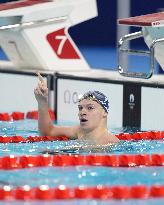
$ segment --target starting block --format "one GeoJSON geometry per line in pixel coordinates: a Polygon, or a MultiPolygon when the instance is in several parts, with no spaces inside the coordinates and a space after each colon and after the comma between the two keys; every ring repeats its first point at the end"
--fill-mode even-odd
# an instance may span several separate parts
{"type": "Polygon", "coordinates": [[[77,47],[69,35],[68,28],[97,16],[97,7],[96,0],[23,0],[0,4],[0,45],[16,69],[32,69],[60,71],[82,70],[86,70],[90,69],[89,66],[85,60],[77,47]]]}
{"type": "Polygon", "coordinates": [[[156,13],[145,15],[128,18],[123,19],[119,19],[118,22],[119,24],[133,26],[141,27],[141,31],[129,34],[124,36],[119,40],[118,45],[118,69],[120,74],[124,76],[130,77],[145,78],[150,78],[152,75],[154,71],[154,64],[155,58],[162,68],[164,71],[164,12],[159,12],[157,13],[156,13]],[[126,53],[134,55],[146,55],[150,57],[150,69],[148,73],[140,73],[128,72],[128,69],[123,66],[122,67],[121,56],[124,53],[126,53]],[[149,48],[149,51],[127,49],[125,49],[124,44],[124,42],[133,40],[142,37],[149,48]]]}

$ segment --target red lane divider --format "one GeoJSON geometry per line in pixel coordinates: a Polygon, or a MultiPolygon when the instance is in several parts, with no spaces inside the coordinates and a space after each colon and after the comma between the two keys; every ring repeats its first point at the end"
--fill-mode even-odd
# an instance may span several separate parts
{"type": "MultiPolygon", "coordinates": [[[[32,119],[37,120],[38,118],[38,111],[30,111],[26,113],[26,114],[22,112],[12,112],[11,114],[7,113],[0,113],[0,121],[9,121],[13,120],[18,121],[16,120],[32,119]]],[[[54,121],[56,118],[54,112],[50,109],[49,108],[49,112],[50,118],[54,121]]]]}
{"type": "Polygon", "coordinates": [[[7,113],[0,113],[0,121],[10,121],[11,120],[11,116],[7,113]]]}
{"type": "MultiPolygon", "coordinates": [[[[21,137],[23,136],[0,136],[0,143],[28,143],[33,142],[50,141],[65,141],[69,140],[69,137],[65,136],[29,136],[26,138],[21,137]]],[[[121,140],[163,140],[164,138],[164,131],[152,132],[151,130],[150,132],[134,133],[133,135],[128,133],[122,133],[118,135],[115,135],[121,140]],[[142,137],[143,136],[145,137],[142,137]]]]}
{"type": "Polygon", "coordinates": [[[49,141],[66,141],[70,139],[66,136],[57,136],[59,137],[51,136],[29,136],[26,138],[21,137],[23,136],[0,136],[0,143],[30,143],[34,142],[49,141]]]}
{"type": "Polygon", "coordinates": [[[11,155],[3,157],[0,158],[0,169],[19,169],[35,167],[39,167],[66,166],[96,166],[117,167],[125,167],[146,166],[164,166],[164,154],[154,154],[150,155],[146,154],[130,155],[56,155],[52,156],[52,155],[45,154],[43,155],[36,155],[38,156],[29,155],[17,156],[11,155]]]}
{"type": "Polygon", "coordinates": [[[164,131],[148,131],[144,132],[136,132],[132,134],[128,133],[122,133],[115,135],[121,140],[163,140],[164,138],[164,131]]]}
{"type": "Polygon", "coordinates": [[[11,200],[9,201],[18,200],[41,200],[45,201],[50,200],[62,200],[85,199],[118,200],[122,200],[122,199],[126,200],[131,199],[142,199],[159,198],[163,198],[164,196],[164,185],[153,185],[149,187],[145,185],[135,185],[133,186],[119,185],[111,187],[107,186],[100,185],[92,187],[84,186],[80,186],[73,188],[62,185],[59,186],[54,188],[47,185],[42,185],[38,187],[31,187],[27,185],[24,186],[16,188],[12,188],[9,186],[4,186],[0,188],[0,200],[11,200]]]}
{"type": "Polygon", "coordinates": [[[15,120],[24,120],[25,116],[26,115],[22,112],[13,112],[11,115],[12,119],[15,120]]]}

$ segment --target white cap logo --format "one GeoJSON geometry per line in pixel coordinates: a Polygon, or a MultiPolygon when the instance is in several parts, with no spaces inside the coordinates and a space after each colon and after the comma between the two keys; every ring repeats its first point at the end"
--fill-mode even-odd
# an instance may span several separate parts
{"type": "Polygon", "coordinates": [[[132,94],[130,94],[129,98],[129,102],[132,103],[134,102],[134,95],[132,94]]]}

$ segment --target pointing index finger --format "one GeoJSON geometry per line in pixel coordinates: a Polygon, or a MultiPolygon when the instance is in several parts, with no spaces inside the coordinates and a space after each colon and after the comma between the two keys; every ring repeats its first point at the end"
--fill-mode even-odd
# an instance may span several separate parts
{"type": "Polygon", "coordinates": [[[39,79],[41,82],[41,83],[45,83],[43,78],[39,72],[35,73],[37,74],[39,79]]]}

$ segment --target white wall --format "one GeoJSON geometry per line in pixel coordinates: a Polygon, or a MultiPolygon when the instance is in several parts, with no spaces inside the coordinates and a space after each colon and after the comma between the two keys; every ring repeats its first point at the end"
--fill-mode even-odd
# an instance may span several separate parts
{"type": "Polygon", "coordinates": [[[19,111],[26,112],[32,110],[37,109],[37,104],[33,93],[35,93],[33,91],[38,82],[37,77],[33,76],[21,75],[12,74],[8,74],[0,73],[0,112],[6,112],[19,111]]]}
{"type": "Polygon", "coordinates": [[[164,128],[164,108],[163,110],[164,104],[164,89],[159,88],[143,87],[142,86],[141,95],[141,129],[146,130],[150,129],[159,130],[163,130],[164,128]]]}

